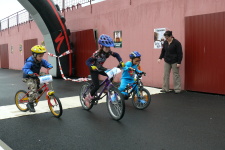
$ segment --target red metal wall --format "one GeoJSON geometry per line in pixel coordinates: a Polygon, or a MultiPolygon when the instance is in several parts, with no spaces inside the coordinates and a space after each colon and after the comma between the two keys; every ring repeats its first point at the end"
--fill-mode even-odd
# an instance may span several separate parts
{"type": "Polygon", "coordinates": [[[0,68],[3,68],[8,69],[9,67],[9,63],[8,48],[8,44],[3,44],[1,45],[0,46],[0,68]]]}
{"type": "Polygon", "coordinates": [[[33,46],[38,44],[38,39],[30,39],[28,40],[24,40],[24,61],[29,57],[30,57],[32,53],[31,50],[31,49],[33,46]]]}
{"type": "Polygon", "coordinates": [[[71,40],[74,44],[74,62],[75,76],[80,77],[87,77],[90,73],[88,68],[86,65],[85,61],[91,56],[92,56],[93,52],[95,52],[97,48],[95,37],[93,29],[89,29],[89,30],[80,31],[76,32],[73,32],[71,35],[71,40]]]}
{"type": "Polygon", "coordinates": [[[212,93],[225,94],[225,85],[224,87],[225,79],[224,58],[225,54],[224,47],[225,35],[224,37],[225,29],[224,30],[225,23],[225,12],[216,13],[196,16],[194,16],[185,18],[185,89],[195,91],[207,92],[212,93]]]}

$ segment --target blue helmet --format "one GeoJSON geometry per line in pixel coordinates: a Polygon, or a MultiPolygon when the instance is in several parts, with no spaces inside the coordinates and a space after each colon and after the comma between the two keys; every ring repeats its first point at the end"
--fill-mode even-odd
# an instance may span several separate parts
{"type": "Polygon", "coordinates": [[[98,43],[103,46],[108,47],[114,47],[114,43],[111,37],[107,35],[103,34],[99,37],[98,43]]]}
{"type": "Polygon", "coordinates": [[[135,51],[131,52],[130,56],[129,54],[130,59],[139,58],[141,57],[141,54],[139,52],[135,51]]]}

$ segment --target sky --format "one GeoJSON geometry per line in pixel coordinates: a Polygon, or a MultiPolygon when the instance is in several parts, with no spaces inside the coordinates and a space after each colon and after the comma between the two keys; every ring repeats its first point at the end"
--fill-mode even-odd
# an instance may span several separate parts
{"type": "MultiPolygon", "coordinates": [[[[21,10],[26,9],[17,1],[19,0],[0,0],[0,20],[1,20],[21,10]]],[[[105,0],[103,0],[96,0],[93,2],[91,3],[95,3],[103,1],[105,0]]]]}
{"type": "Polygon", "coordinates": [[[0,0],[0,20],[1,20],[19,11],[24,9],[24,7],[16,0],[0,0]]]}

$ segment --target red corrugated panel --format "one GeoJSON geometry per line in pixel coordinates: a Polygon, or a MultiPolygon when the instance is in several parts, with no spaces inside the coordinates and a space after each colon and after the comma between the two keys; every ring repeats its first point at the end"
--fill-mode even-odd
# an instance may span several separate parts
{"type": "Polygon", "coordinates": [[[38,40],[36,39],[31,39],[27,40],[24,40],[24,44],[23,48],[24,54],[24,61],[29,57],[30,57],[32,53],[31,50],[32,47],[38,44],[38,40]]]}
{"type": "Polygon", "coordinates": [[[89,30],[80,31],[76,32],[73,32],[71,35],[71,40],[74,44],[74,60],[75,76],[80,77],[87,77],[90,73],[88,68],[85,63],[85,62],[96,50],[96,43],[94,35],[94,33],[93,29],[89,29],[89,30]]]}
{"type": "Polygon", "coordinates": [[[8,69],[9,67],[9,63],[8,48],[8,44],[4,44],[0,45],[0,54],[1,68],[3,68],[8,69]]]}
{"type": "Polygon", "coordinates": [[[225,76],[224,61],[225,52],[223,46],[225,39],[224,32],[225,34],[224,24],[225,26],[225,12],[220,12],[222,13],[218,13],[187,17],[185,19],[185,89],[195,91],[214,93],[221,94],[225,94],[225,86],[222,84],[225,83],[225,76]]]}

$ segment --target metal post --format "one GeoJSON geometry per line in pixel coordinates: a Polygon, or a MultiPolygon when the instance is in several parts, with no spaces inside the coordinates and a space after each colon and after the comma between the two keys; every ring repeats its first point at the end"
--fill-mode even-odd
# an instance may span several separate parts
{"type": "Polygon", "coordinates": [[[63,6],[62,7],[62,10],[65,18],[65,0],[62,0],[63,5],[62,3],[63,6]]]}
{"type": "Polygon", "coordinates": [[[93,0],[90,0],[91,10],[91,14],[92,12],[92,6],[91,1],[93,0]]]}
{"type": "Polygon", "coordinates": [[[9,17],[7,17],[8,21],[7,19],[8,25],[8,34],[9,32],[9,17]]]}
{"type": "Polygon", "coordinates": [[[19,15],[17,11],[17,21],[18,33],[19,31],[19,15]]]}

